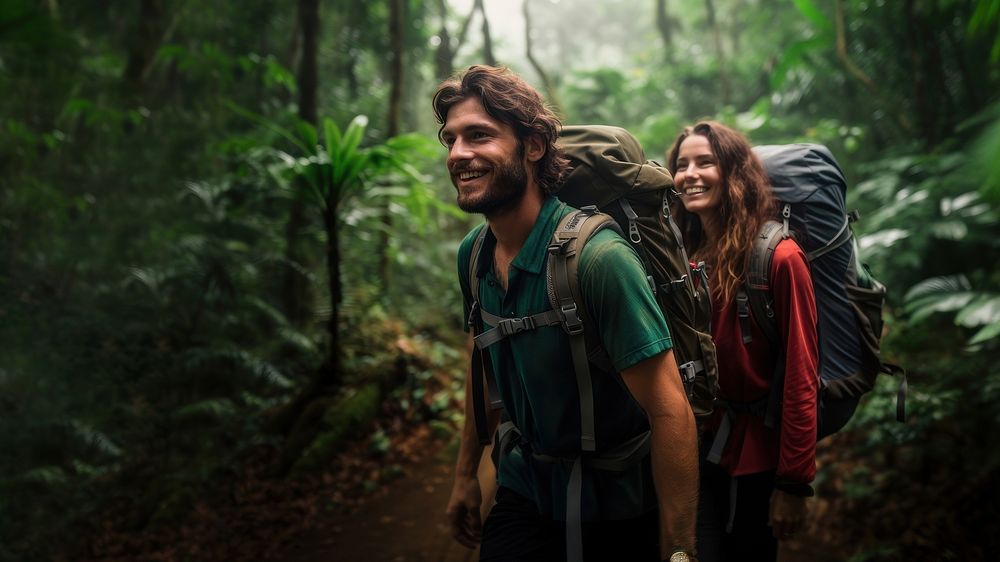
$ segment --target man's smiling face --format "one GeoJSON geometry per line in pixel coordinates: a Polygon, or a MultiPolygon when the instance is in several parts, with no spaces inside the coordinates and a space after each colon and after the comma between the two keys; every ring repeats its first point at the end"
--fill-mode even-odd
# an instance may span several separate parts
{"type": "Polygon", "coordinates": [[[523,144],[515,135],[512,127],[491,117],[485,110],[478,98],[470,97],[455,105],[448,111],[445,124],[441,132],[441,139],[448,149],[447,166],[451,179],[457,190],[457,204],[466,212],[483,214],[488,216],[514,207],[521,201],[528,184],[528,173],[523,144]]]}

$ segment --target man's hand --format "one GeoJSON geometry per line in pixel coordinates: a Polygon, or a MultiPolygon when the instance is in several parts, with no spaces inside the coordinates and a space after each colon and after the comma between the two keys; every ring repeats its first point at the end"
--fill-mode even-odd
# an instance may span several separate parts
{"type": "Polygon", "coordinates": [[[480,510],[482,500],[480,486],[477,477],[457,476],[454,483],[452,493],[446,511],[453,537],[461,544],[471,549],[476,547],[479,543],[481,538],[482,524],[480,510]]]}
{"type": "Polygon", "coordinates": [[[808,511],[806,497],[794,495],[777,489],[771,494],[769,524],[772,528],[773,536],[779,540],[788,539],[802,528],[808,511]]]}

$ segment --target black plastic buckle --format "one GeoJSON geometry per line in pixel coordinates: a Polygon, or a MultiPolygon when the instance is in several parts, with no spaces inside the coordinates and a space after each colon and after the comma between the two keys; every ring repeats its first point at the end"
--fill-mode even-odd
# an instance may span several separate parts
{"type": "Polygon", "coordinates": [[[561,306],[560,308],[563,318],[563,324],[564,328],[569,335],[577,335],[583,332],[583,324],[577,312],[577,306],[574,302],[570,304],[561,306]]]}
{"type": "Polygon", "coordinates": [[[659,287],[663,290],[665,295],[669,295],[673,293],[683,287],[686,283],[688,277],[685,273],[681,278],[677,280],[673,280],[663,284],[659,287]]]}
{"type": "Polygon", "coordinates": [[[741,294],[736,296],[737,308],[737,313],[739,317],[744,318],[749,317],[748,296],[744,294],[741,294]]]}
{"type": "Polygon", "coordinates": [[[571,239],[558,240],[560,241],[550,243],[547,248],[548,252],[553,255],[564,254],[567,245],[571,239]]]}
{"type": "Polygon", "coordinates": [[[475,328],[474,322],[479,319],[479,304],[477,300],[474,300],[470,309],[470,312],[467,321],[467,327],[471,329],[475,328]]]}
{"type": "Polygon", "coordinates": [[[529,317],[522,318],[513,318],[501,320],[496,327],[504,337],[508,337],[524,331],[534,329],[534,321],[529,317]]]}

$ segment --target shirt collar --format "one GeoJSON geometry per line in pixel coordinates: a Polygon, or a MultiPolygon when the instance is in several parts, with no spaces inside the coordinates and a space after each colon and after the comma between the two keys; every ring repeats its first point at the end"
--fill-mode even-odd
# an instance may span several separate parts
{"type": "Polygon", "coordinates": [[[555,225],[555,221],[559,219],[557,211],[562,207],[562,203],[554,196],[548,196],[544,201],[532,230],[518,254],[513,261],[512,265],[528,273],[539,274],[543,269],[547,255],[547,251],[555,225]]]}
{"type": "MultiPolygon", "coordinates": [[[[544,263],[547,257],[547,249],[555,226],[554,222],[560,218],[557,212],[563,205],[555,196],[548,196],[544,201],[531,231],[523,246],[513,261],[511,265],[529,273],[538,274],[543,270],[544,263]]],[[[493,256],[496,240],[491,230],[488,230],[478,257],[477,276],[481,278],[492,268],[493,256]]]]}

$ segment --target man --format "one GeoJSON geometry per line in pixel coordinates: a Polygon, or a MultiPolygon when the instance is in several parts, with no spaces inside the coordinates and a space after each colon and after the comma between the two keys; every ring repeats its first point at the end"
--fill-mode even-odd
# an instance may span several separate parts
{"type": "MultiPolygon", "coordinates": [[[[516,334],[489,348],[488,355],[505,411],[521,435],[513,446],[499,452],[497,501],[483,525],[480,520],[481,488],[476,476],[483,448],[477,437],[472,404],[472,370],[466,385],[466,417],[447,514],[456,540],[471,548],[481,545],[481,560],[560,560],[574,556],[567,508],[578,504],[583,530],[576,532],[588,560],[688,560],[693,553],[697,487],[697,446],[694,420],[673,357],[667,326],[651,292],[639,257],[617,233],[603,229],[584,247],[579,264],[580,285],[587,310],[619,376],[596,371],[591,375],[597,449],[593,457],[649,432],[649,454],[623,470],[604,470],[583,462],[580,498],[573,498],[567,486],[581,453],[581,411],[568,336],[558,324],[516,334]]],[[[559,219],[572,211],[550,194],[569,164],[554,144],[561,124],[534,89],[506,69],[473,65],[460,78],[440,85],[433,102],[443,144],[448,148],[447,167],[463,211],[484,214],[488,229],[477,257],[471,251],[481,227],[472,230],[459,249],[459,277],[468,314],[474,301],[492,314],[514,319],[549,310],[545,266],[548,245],[559,219]],[[471,295],[470,260],[478,258],[478,295],[471,295]]],[[[495,410],[488,413],[488,433],[495,431],[500,416],[495,410]]]]}

